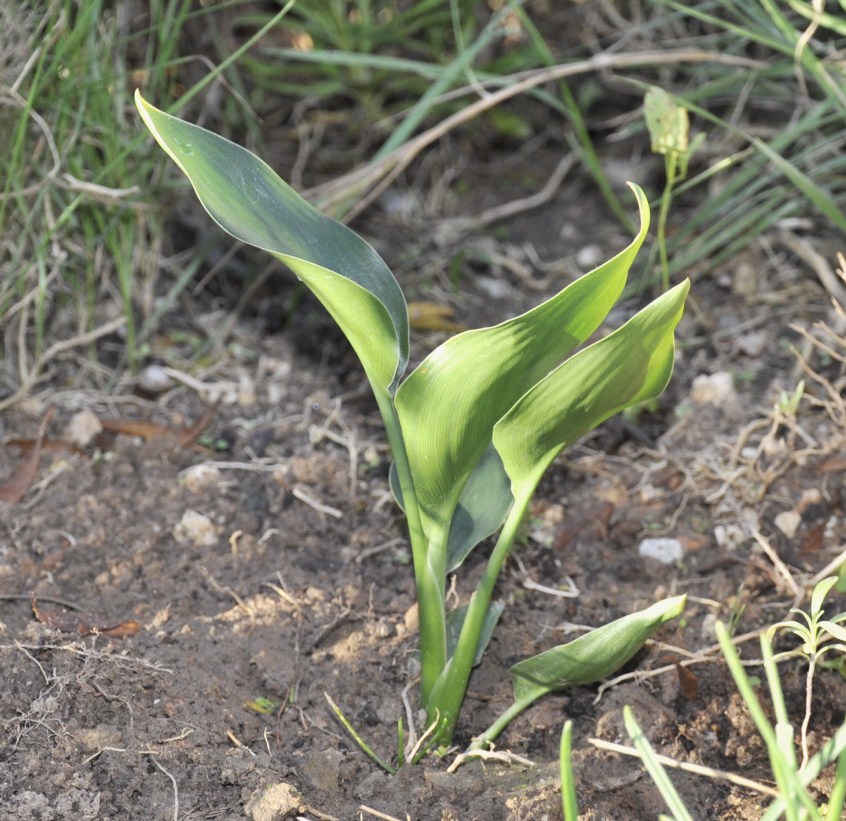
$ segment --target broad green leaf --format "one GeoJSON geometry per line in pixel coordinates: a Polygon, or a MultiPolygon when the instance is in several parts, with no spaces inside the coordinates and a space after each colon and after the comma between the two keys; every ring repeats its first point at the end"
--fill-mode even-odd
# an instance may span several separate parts
{"type": "MultiPolygon", "coordinates": [[[[474,667],[480,664],[492,636],[493,631],[504,609],[504,604],[495,601],[490,606],[486,614],[472,663],[474,667]]],[[[452,658],[468,608],[468,605],[462,605],[447,613],[447,639],[448,657],[452,658]]]]}
{"type": "Polygon", "coordinates": [[[574,355],[524,395],[494,427],[493,442],[512,481],[512,492],[516,500],[527,501],[548,466],[561,450],[611,416],[629,406],[657,397],[668,383],[673,367],[674,347],[673,332],[682,314],[689,283],[685,281],[659,297],[615,332],[574,355]]]}
{"type": "Polygon", "coordinates": [[[526,706],[545,694],[572,686],[591,684],[610,675],[630,660],[661,625],[681,614],[685,606],[686,596],[679,596],[662,600],[643,610],[618,619],[576,639],[518,663],[510,668],[515,703],[526,706]]]}
{"type": "Polygon", "coordinates": [[[150,105],[136,91],[136,104],[142,118],[157,141],[188,177],[200,201],[216,223],[238,240],[268,251],[283,262],[313,291],[342,329],[357,354],[378,396],[392,393],[408,361],[408,321],[406,303],[397,281],[374,249],[350,229],[316,210],[277,176],[269,166],[247,150],[211,132],[167,114],[150,105]]]}
{"type": "Polygon", "coordinates": [[[451,572],[458,568],[476,545],[500,528],[513,502],[509,478],[504,469],[500,457],[490,445],[465,484],[453,516],[448,535],[446,555],[446,571],[451,572]]]}
{"type": "Polygon", "coordinates": [[[571,284],[557,295],[527,313],[493,327],[469,331],[450,338],[429,355],[402,384],[396,394],[396,403],[417,495],[430,543],[442,544],[466,482],[490,444],[493,426],[524,392],[534,385],[595,331],[623,290],[629,269],[645,237],[649,220],[648,204],[641,190],[632,184],[639,208],[641,227],[633,242],[613,259],[571,284]]]}

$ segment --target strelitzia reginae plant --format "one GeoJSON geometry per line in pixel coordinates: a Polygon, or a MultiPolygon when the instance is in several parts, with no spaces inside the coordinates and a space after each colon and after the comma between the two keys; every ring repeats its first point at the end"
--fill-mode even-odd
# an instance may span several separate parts
{"type": "MultiPolygon", "coordinates": [[[[405,298],[394,276],[372,247],[353,231],[316,210],[249,151],[206,130],[158,110],[135,93],[139,113],[157,141],[188,177],[204,207],[218,224],[237,239],[267,251],[287,265],[329,311],[359,357],[382,416],[392,453],[391,488],[407,519],[418,598],[421,703],[428,717],[430,741],[443,749],[451,742],[472,669],[480,660],[503,607],[493,600],[495,585],[539,481],[560,451],[611,415],[661,394],[671,375],[674,355],[673,331],[682,314],[688,283],[684,282],[661,296],[608,336],[573,354],[597,329],[623,290],[629,269],[645,237],[650,218],[642,190],[632,184],[640,214],[641,228],[629,247],[536,308],[495,326],[459,333],[435,349],[404,379],[409,357],[409,321],[405,298]],[[473,548],[500,531],[469,604],[447,610],[447,576],[458,570],[473,548]]],[[[674,596],[512,667],[515,700],[506,720],[549,691],[602,679],[630,659],[661,624],[681,613],[685,599],[674,596]]],[[[505,724],[494,725],[477,743],[489,742],[505,724]]]]}

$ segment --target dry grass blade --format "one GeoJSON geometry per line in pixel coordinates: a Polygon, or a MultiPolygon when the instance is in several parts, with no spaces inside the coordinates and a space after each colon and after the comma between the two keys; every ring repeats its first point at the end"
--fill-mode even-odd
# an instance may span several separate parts
{"type": "Polygon", "coordinates": [[[488,94],[437,124],[378,161],[364,166],[339,178],[330,185],[307,192],[307,196],[318,203],[320,208],[328,212],[344,203],[353,193],[360,197],[358,204],[343,217],[348,222],[361,213],[384,192],[421,151],[454,129],[506,100],[546,83],[584,74],[645,65],[708,62],[750,68],[764,68],[765,64],[751,59],[722,54],[696,48],[686,48],[635,53],[600,53],[586,60],[516,74],[513,83],[488,94]]]}

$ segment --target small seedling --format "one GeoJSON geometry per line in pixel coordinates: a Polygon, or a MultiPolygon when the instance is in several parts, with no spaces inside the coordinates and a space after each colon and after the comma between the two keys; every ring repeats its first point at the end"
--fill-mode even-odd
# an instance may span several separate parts
{"type": "Polygon", "coordinates": [[[659,210],[657,243],[661,262],[663,291],[669,289],[669,265],[666,243],[666,224],[675,186],[686,178],[689,160],[704,140],[705,135],[700,133],[689,143],[689,123],[687,109],[677,104],[664,89],[652,85],[646,92],[644,103],[644,115],[651,139],[652,152],[665,156],[665,185],[659,210]]]}
{"type": "MultiPolygon", "coordinates": [[[[818,584],[813,593],[810,614],[795,610],[803,621],[788,621],[775,625],[761,634],[760,641],[765,678],[770,693],[775,721],[774,727],[759,700],[758,686],[747,673],[732,641],[729,629],[720,621],[715,627],[721,650],[743,701],[765,744],[770,760],[773,787],[730,772],[720,771],[688,762],[678,762],[655,753],[629,707],[624,708],[624,724],[635,749],[595,739],[590,740],[595,746],[640,757],[672,814],[659,816],[660,821],[689,821],[694,817],[675,788],[665,768],[672,767],[706,777],[734,783],[746,790],[752,790],[773,800],[761,816],[761,821],[829,821],[841,818],[846,800],[846,723],[842,724],[812,757],[807,754],[806,738],[803,731],[803,760],[801,765],[797,763],[793,728],[789,720],[776,662],[796,655],[809,659],[809,667],[828,648],[843,650],[841,638],[846,632],[839,625],[846,615],[840,614],[830,621],[823,620],[822,603],[837,579],[827,578],[818,584]],[[782,630],[792,632],[804,641],[802,647],[792,652],[775,655],[772,646],[773,635],[782,630]],[[831,764],[836,764],[827,801],[820,803],[809,788],[831,764]],[[820,645],[828,638],[838,638],[837,644],[820,645]]],[[[562,783],[562,802],[565,821],[575,821],[579,818],[571,759],[572,726],[567,722],[562,733],[559,763],[562,783]]]]}
{"type": "MultiPolygon", "coordinates": [[[[674,357],[673,331],[681,316],[689,284],[685,282],[669,290],[604,339],[573,353],[598,328],[625,287],[628,271],[646,235],[650,214],[643,192],[633,185],[642,225],[632,243],[619,254],[529,312],[492,327],[466,331],[445,341],[405,378],[409,354],[409,319],[405,296],[385,263],[359,235],[313,208],[252,153],[212,133],[154,108],[137,94],[136,101],[143,120],[162,147],[190,179],[202,204],[219,225],[239,240],[264,249],[286,264],[312,291],[337,322],[360,359],[383,419],[392,453],[391,489],[407,520],[418,597],[421,672],[420,693],[432,745],[449,746],[473,667],[479,663],[504,606],[492,599],[497,579],[521,527],[537,484],[560,451],[613,414],[660,395],[670,378],[674,357]],[[481,578],[467,605],[448,610],[447,581],[477,545],[499,530],[481,578]]],[[[507,720],[545,693],[567,686],[595,682],[626,662],[662,623],[682,612],[684,597],[673,597],[512,667],[516,703],[483,738],[493,738],[507,720]]]]}
{"type": "Polygon", "coordinates": [[[775,655],[775,661],[791,658],[807,661],[805,713],[801,728],[802,768],[806,766],[809,758],[808,741],[808,732],[812,711],[813,681],[817,666],[827,654],[835,650],[846,655],[846,629],[840,623],[846,620],[846,613],[841,613],[830,619],[824,619],[823,605],[826,597],[839,580],[837,576],[825,578],[817,584],[812,594],[810,613],[795,607],[789,611],[800,618],[779,623],[770,628],[770,639],[778,632],[787,632],[800,639],[801,645],[792,650],[775,655]]]}

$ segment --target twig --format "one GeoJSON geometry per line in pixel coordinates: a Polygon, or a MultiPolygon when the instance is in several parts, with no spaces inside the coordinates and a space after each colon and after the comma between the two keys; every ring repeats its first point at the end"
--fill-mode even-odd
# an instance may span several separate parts
{"type": "MultiPolygon", "coordinates": [[[[728,781],[739,786],[745,787],[772,797],[780,798],[780,793],[771,787],[735,774],[710,768],[705,766],[679,761],[656,753],[655,757],[661,764],[711,778],[728,781]]],[[[587,740],[597,748],[634,757],[641,758],[640,752],[634,748],[596,738],[590,738],[587,740]]]]}
{"type": "MultiPolygon", "coordinates": [[[[54,604],[76,611],[82,612],[84,608],[77,604],[62,599],[46,596],[37,596],[39,602],[45,602],[50,604],[54,604]]],[[[9,601],[25,601],[30,602],[32,598],[32,594],[0,594],[0,600],[9,601]]]]}
{"type": "Polygon", "coordinates": [[[794,598],[794,607],[799,605],[804,597],[804,591],[800,585],[795,580],[787,567],[766,539],[757,529],[753,528],[751,534],[757,543],[773,564],[777,572],[782,576],[794,598]]]}
{"type": "Polygon", "coordinates": [[[504,101],[545,83],[578,75],[628,67],[656,64],[709,62],[752,68],[765,68],[766,64],[759,61],[696,49],[677,49],[629,53],[599,53],[586,60],[520,73],[508,78],[501,78],[499,82],[514,80],[509,84],[476,101],[399,147],[382,159],[364,166],[334,181],[330,187],[312,190],[309,194],[324,210],[349,197],[350,192],[371,187],[355,207],[345,214],[345,220],[350,221],[364,210],[393,182],[421,151],[457,127],[504,101]],[[324,192],[327,196],[321,199],[319,195],[324,192]]]}
{"type": "Polygon", "coordinates": [[[494,761],[511,764],[519,764],[531,767],[535,766],[531,760],[516,754],[506,751],[502,751],[478,749],[459,754],[447,770],[448,773],[453,773],[467,761],[476,758],[486,761],[494,761]]]}
{"type": "Polygon", "coordinates": [[[169,778],[173,786],[174,800],[174,804],[173,817],[174,821],[179,821],[179,805],[178,786],[175,777],[158,762],[154,753],[151,752],[147,754],[154,765],[169,778]]]}
{"type": "Polygon", "coordinates": [[[316,500],[297,486],[292,491],[293,496],[319,512],[337,519],[343,518],[343,514],[340,510],[324,504],[316,500]]]}

